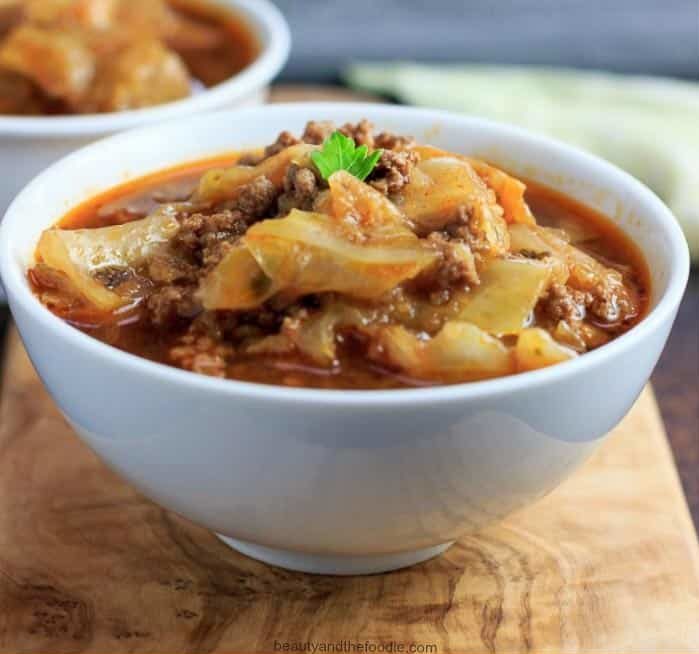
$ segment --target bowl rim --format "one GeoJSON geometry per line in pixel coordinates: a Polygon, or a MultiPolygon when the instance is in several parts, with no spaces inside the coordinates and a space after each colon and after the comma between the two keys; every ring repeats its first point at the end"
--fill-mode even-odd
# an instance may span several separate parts
{"type": "Polygon", "coordinates": [[[487,400],[551,384],[556,384],[596,367],[641,345],[668,321],[673,319],[684,293],[689,274],[690,260],[687,242],[677,221],[667,206],[647,187],[627,173],[603,159],[556,140],[513,126],[485,119],[443,111],[383,104],[334,102],[307,102],[270,105],[260,108],[240,109],[189,117],[188,121],[246,119],[261,120],[260,112],[281,114],[299,118],[342,110],[365,115],[371,120],[394,119],[402,115],[415,117],[429,126],[442,122],[473,129],[481,127],[496,131],[505,139],[528,141],[535,146],[551,149],[558,155],[579,160],[586,165],[597,167],[610,188],[624,188],[627,193],[642,199],[659,221],[669,244],[671,265],[665,290],[646,317],[630,330],[607,344],[578,358],[542,369],[487,380],[417,388],[374,390],[343,390],[287,387],[215,378],[150,361],[108,345],[70,326],[47,309],[32,293],[12,256],[11,245],[13,227],[21,222],[14,210],[24,199],[40,190],[46,179],[59,173],[64,163],[113,145],[138,140],[139,134],[160,128],[145,127],[106,138],[78,150],[46,169],[21,192],[10,206],[0,227],[0,274],[12,306],[17,304],[44,329],[51,330],[71,346],[85,350],[109,365],[129,368],[131,372],[150,376],[154,383],[176,384],[220,396],[273,401],[281,405],[301,402],[312,405],[372,408],[410,404],[431,405],[456,401],[487,400]]]}
{"type": "Polygon", "coordinates": [[[231,10],[239,14],[254,33],[260,44],[260,52],[253,62],[230,78],[198,94],[180,100],[142,109],[96,114],[57,116],[0,116],[0,137],[27,137],[60,138],[108,134],[206,111],[210,111],[222,108],[224,104],[244,97],[269,84],[285,65],[291,51],[291,35],[289,25],[280,10],[269,0],[216,0],[231,10]]]}

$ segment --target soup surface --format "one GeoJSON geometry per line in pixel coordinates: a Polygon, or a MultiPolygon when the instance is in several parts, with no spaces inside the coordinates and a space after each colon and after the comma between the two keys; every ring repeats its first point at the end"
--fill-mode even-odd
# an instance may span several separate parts
{"type": "Polygon", "coordinates": [[[269,384],[337,389],[380,389],[463,382],[523,372],[567,361],[599,347],[633,327],[644,315],[649,288],[647,270],[634,245],[605,217],[548,188],[520,181],[484,162],[418,144],[408,137],[375,132],[369,122],[335,128],[331,123],[310,122],[300,139],[285,131],[266,149],[180,167],[119,187],[80,206],[42,235],[29,277],[37,296],[54,314],[101,341],[144,358],[203,374],[269,384]]]}
{"type": "Polygon", "coordinates": [[[239,18],[202,0],[0,0],[0,114],[25,115],[79,114],[122,111],[156,105],[184,98],[202,88],[220,83],[249,65],[257,57],[258,48],[255,38],[239,18]]]}

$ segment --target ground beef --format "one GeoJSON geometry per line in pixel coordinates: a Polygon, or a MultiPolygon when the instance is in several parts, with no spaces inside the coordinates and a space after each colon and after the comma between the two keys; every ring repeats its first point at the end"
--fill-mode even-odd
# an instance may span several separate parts
{"type": "Polygon", "coordinates": [[[389,195],[398,193],[410,180],[410,173],[419,160],[418,154],[411,150],[397,151],[385,149],[382,153],[379,161],[367,180],[370,185],[382,193],[389,195]]]}
{"type": "Polygon", "coordinates": [[[374,127],[372,123],[365,119],[354,125],[349,122],[340,128],[340,130],[343,134],[354,140],[357,145],[365,145],[371,150],[375,148],[374,132],[374,127]]]}
{"type": "Polygon", "coordinates": [[[586,308],[590,303],[592,299],[589,293],[573,289],[566,285],[557,283],[552,285],[549,290],[546,297],[540,303],[540,307],[545,317],[554,322],[562,320],[569,324],[583,320],[586,314],[586,308]]]}
{"type": "Polygon", "coordinates": [[[173,241],[174,248],[178,252],[182,253],[191,260],[201,265],[206,261],[211,259],[214,252],[219,253],[221,249],[220,244],[225,242],[230,243],[237,241],[247,230],[249,217],[237,210],[226,210],[209,214],[200,213],[186,214],[180,220],[180,229],[173,241]]]}
{"type": "Polygon", "coordinates": [[[445,231],[453,238],[464,241],[471,249],[477,261],[481,262],[493,253],[493,245],[489,238],[482,221],[478,220],[477,216],[473,212],[471,207],[465,206],[459,207],[454,221],[445,227],[445,231]]]}
{"type": "Polygon", "coordinates": [[[403,150],[415,145],[415,139],[410,136],[404,136],[398,135],[388,132],[382,132],[375,137],[374,142],[374,147],[378,149],[399,150],[403,150]]]}
{"type": "Polygon", "coordinates": [[[183,320],[190,320],[201,311],[201,307],[195,298],[196,286],[182,286],[168,285],[153,290],[146,299],[146,308],[149,314],[151,323],[155,326],[161,328],[171,326],[183,320]]]}
{"type": "Polygon", "coordinates": [[[288,131],[282,131],[279,135],[274,143],[266,147],[262,159],[265,159],[275,155],[287,148],[300,143],[301,141],[288,131]]]}
{"type": "MultiPolygon", "coordinates": [[[[242,165],[255,165],[291,146],[303,143],[314,145],[321,145],[337,128],[332,121],[309,121],[306,125],[300,139],[287,131],[280,133],[275,142],[265,148],[262,155],[254,153],[244,155],[239,162],[242,165]]],[[[379,149],[398,151],[406,150],[416,142],[412,137],[400,136],[385,131],[375,136],[373,124],[365,119],[355,124],[347,123],[338,130],[355,141],[359,145],[366,145],[370,150],[379,149]]]]}
{"type": "Polygon", "coordinates": [[[311,210],[315,199],[319,191],[318,179],[312,169],[298,166],[292,163],[288,168],[284,181],[284,193],[278,198],[278,209],[280,214],[286,214],[294,208],[305,210],[311,210]]]}
{"type": "Polygon", "coordinates": [[[620,297],[614,290],[607,287],[596,289],[591,294],[591,300],[588,304],[588,309],[589,313],[599,320],[606,323],[614,323],[620,321],[627,320],[632,311],[623,297],[620,297]]]}
{"type": "Polygon", "coordinates": [[[232,358],[234,351],[232,347],[206,335],[199,334],[196,329],[191,329],[188,333],[180,339],[180,344],[170,349],[169,357],[173,364],[186,370],[210,376],[223,378],[226,374],[227,363],[232,358]]]}
{"type": "Polygon", "coordinates": [[[196,280],[197,274],[196,269],[183,258],[170,254],[159,254],[154,256],[148,263],[147,268],[147,277],[157,284],[170,284],[180,281],[187,281],[192,282],[196,280]]]}
{"type": "Polygon", "coordinates": [[[235,208],[246,215],[248,223],[254,222],[254,220],[270,214],[276,203],[277,197],[279,194],[274,184],[266,176],[262,175],[257,177],[247,184],[243,186],[235,202],[235,208]]]}
{"type": "Polygon", "coordinates": [[[444,233],[434,232],[426,240],[439,255],[439,262],[421,274],[415,281],[415,286],[429,295],[430,301],[434,304],[442,304],[450,299],[450,290],[456,288],[466,289],[476,286],[481,282],[475,264],[475,259],[468,245],[463,240],[455,239],[444,233]]]}
{"type": "Polygon", "coordinates": [[[173,242],[176,251],[187,255],[191,261],[200,265],[218,261],[228,246],[221,245],[236,243],[244,234],[250,225],[260,219],[271,215],[275,212],[279,192],[272,182],[265,176],[260,176],[243,186],[237,198],[220,206],[220,210],[211,213],[201,212],[180,214],[180,229],[173,242]]]}
{"type": "Polygon", "coordinates": [[[306,126],[304,131],[301,137],[301,141],[308,144],[317,145],[321,145],[335,130],[335,124],[331,121],[309,121],[306,126]]]}
{"type": "Polygon", "coordinates": [[[213,242],[202,250],[202,267],[200,271],[200,276],[204,276],[214,268],[234,246],[234,243],[230,241],[225,240],[213,242]]]}
{"type": "Polygon", "coordinates": [[[227,340],[232,332],[240,322],[237,312],[233,311],[215,310],[204,310],[193,321],[189,331],[196,334],[208,336],[218,341],[227,340]]]}

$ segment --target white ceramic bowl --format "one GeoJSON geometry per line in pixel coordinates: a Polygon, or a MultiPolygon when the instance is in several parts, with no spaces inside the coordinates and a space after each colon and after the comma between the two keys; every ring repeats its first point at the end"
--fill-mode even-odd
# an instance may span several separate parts
{"type": "Polygon", "coordinates": [[[279,10],[268,0],[208,0],[223,7],[233,9],[252,29],[260,44],[260,54],[252,64],[230,79],[212,88],[186,99],[142,110],[94,115],[37,117],[16,117],[0,115],[0,213],[4,211],[18,191],[33,177],[50,164],[72,151],[97,139],[123,130],[202,112],[248,105],[258,105],[264,101],[269,84],[285,64],[290,50],[290,35],[288,25],[279,10]]]}
{"type": "Polygon", "coordinates": [[[298,104],[209,115],[114,137],[72,154],[43,173],[25,189],[10,208],[0,232],[0,268],[15,319],[29,353],[48,390],[77,432],[107,463],[155,501],[222,535],[228,544],[256,558],[290,568],[313,572],[347,574],[378,572],[418,562],[443,551],[455,539],[528,504],[552,490],[582,462],[627,412],[651,374],[671,328],[688,276],[688,249],[673,216],[651,191],[615,167],[569,147],[511,127],[445,113],[376,105],[298,104]],[[606,346],[575,360],[543,370],[489,381],[425,389],[381,391],[335,391],[282,388],[208,378],[150,362],[114,349],[66,325],[42,306],[30,292],[25,276],[39,233],[85,197],[135,176],[230,149],[269,143],[282,128],[299,132],[308,118],[356,121],[364,116],[383,128],[409,134],[444,148],[486,157],[530,178],[549,184],[610,215],[641,247],[652,271],[652,311],[638,326],[606,346]]]}

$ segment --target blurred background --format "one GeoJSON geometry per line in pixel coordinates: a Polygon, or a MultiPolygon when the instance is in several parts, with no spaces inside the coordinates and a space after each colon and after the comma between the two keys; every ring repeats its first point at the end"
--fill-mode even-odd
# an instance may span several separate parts
{"type": "Polygon", "coordinates": [[[291,58],[283,74],[285,81],[337,81],[342,67],[352,59],[407,59],[425,62],[474,62],[555,65],[602,69],[619,72],[663,75],[699,79],[699,0],[351,0],[274,0],[291,24],[294,43],[291,58]]]}

